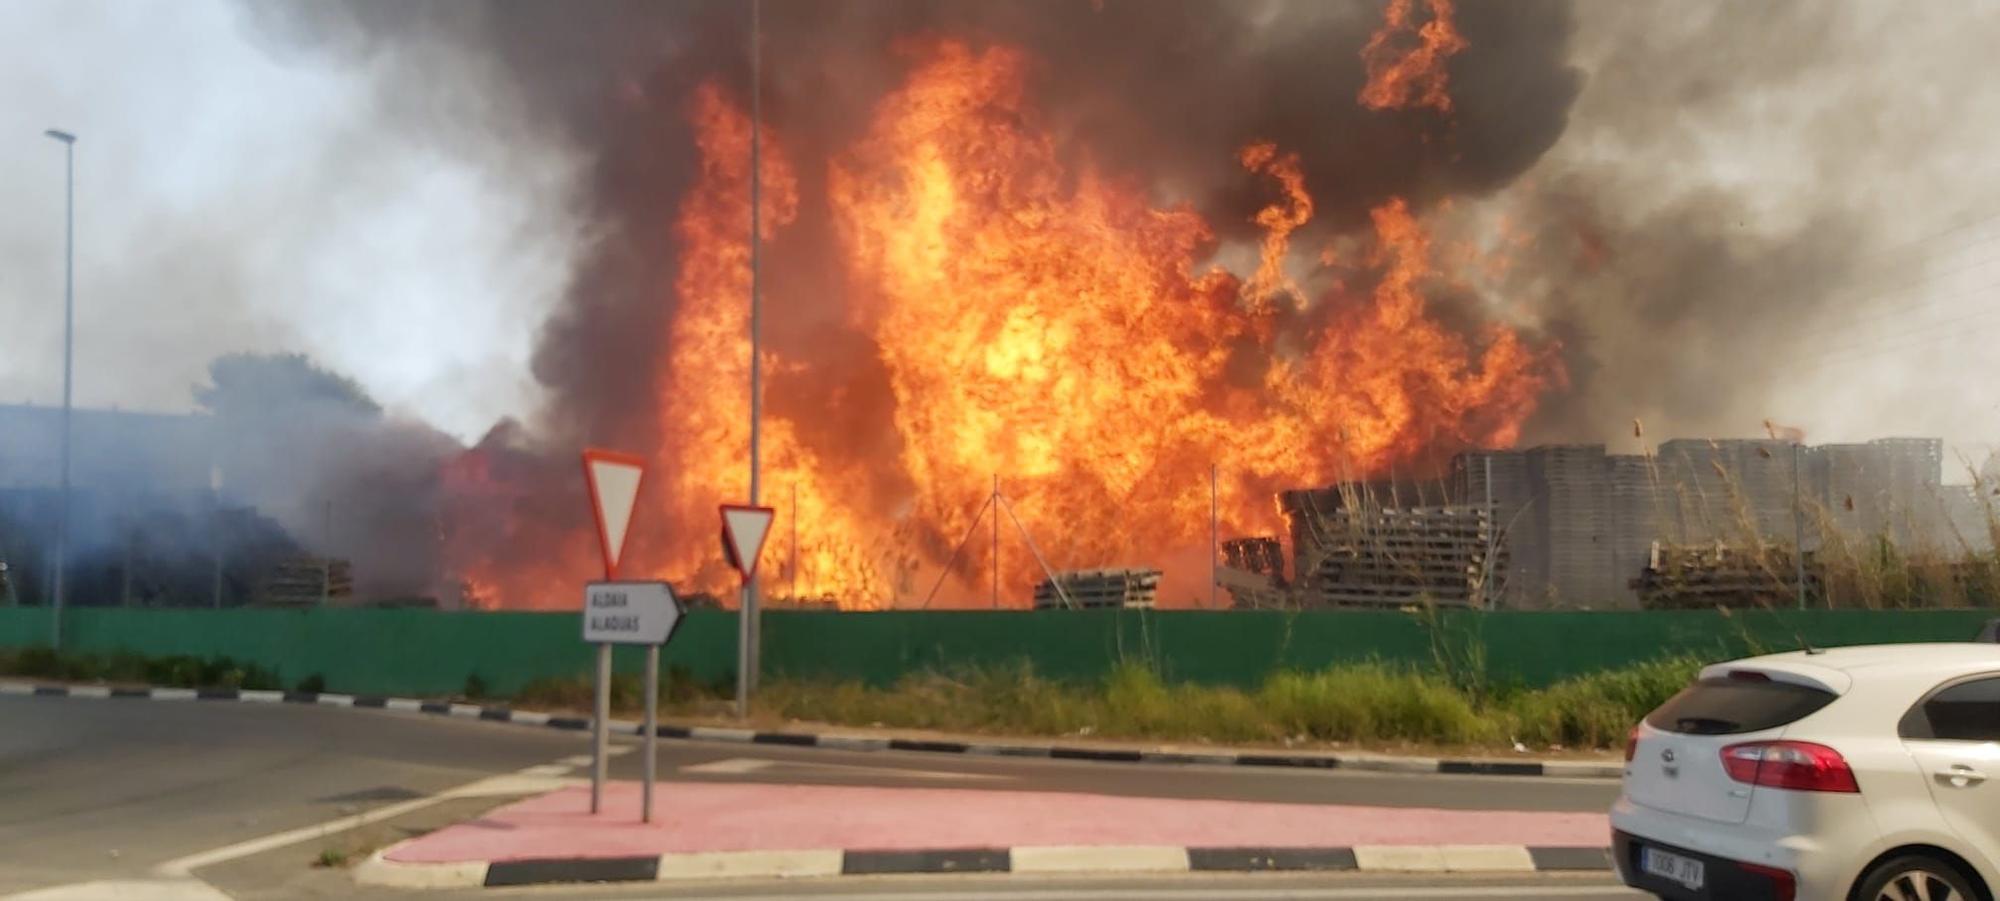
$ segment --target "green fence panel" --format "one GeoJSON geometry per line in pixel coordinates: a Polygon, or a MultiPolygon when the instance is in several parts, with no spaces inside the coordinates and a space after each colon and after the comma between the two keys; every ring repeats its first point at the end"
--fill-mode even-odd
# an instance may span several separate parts
{"type": "MultiPolygon", "coordinates": [[[[495,693],[507,694],[538,678],[588,675],[594,665],[592,649],[582,642],[576,613],[470,613],[417,610],[127,610],[104,608],[72,608],[64,613],[63,648],[67,652],[105,654],[124,652],[152,656],[228,657],[274,669],[288,687],[317,674],[331,691],[371,694],[447,694],[460,691],[475,674],[495,693]]],[[[663,666],[679,666],[706,682],[730,679],[735,667],[735,617],[710,610],[692,612],[663,656],[663,666]]],[[[46,617],[20,617],[12,610],[0,612],[0,645],[47,645],[46,617]]],[[[641,672],[644,663],[641,649],[621,648],[613,660],[619,672],[641,672]]]]}
{"type": "MultiPolygon", "coordinates": [[[[1023,664],[1052,679],[1095,681],[1124,663],[1150,667],[1169,680],[1253,687],[1274,671],[1374,660],[1419,667],[1447,665],[1499,685],[1541,686],[1571,676],[1677,654],[1715,660],[1802,647],[1887,642],[1969,640],[1995,611],[1449,612],[1429,617],[1393,611],[899,611],[866,613],[774,612],[765,616],[763,660],[766,678],[829,679],[887,685],[912,672],[1023,664]]],[[[442,695],[460,691],[475,674],[491,691],[506,695],[539,678],[589,675],[593,660],[574,613],[468,613],[419,610],[134,610],[83,607],[64,613],[64,648],[74,652],[229,657],[277,671],[288,686],[316,674],[335,692],[442,695]]],[[[712,685],[734,680],[737,619],[730,611],[694,611],[664,654],[665,664],[712,685]]],[[[41,608],[0,608],[0,648],[48,644],[51,614],[41,608]]],[[[614,659],[619,673],[637,673],[642,667],[639,649],[622,648],[614,659]]]]}

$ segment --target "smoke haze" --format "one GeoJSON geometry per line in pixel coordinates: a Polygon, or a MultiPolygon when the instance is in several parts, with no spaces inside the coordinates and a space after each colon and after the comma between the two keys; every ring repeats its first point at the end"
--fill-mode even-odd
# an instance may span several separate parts
{"type": "MultiPolygon", "coordinates": [[[[771,373],[771,412],[835,411],[800,440],[862,460],[896,453],[888,373],[828,286],[844,283],[823,203],[827,163],[865,134],[873,105],[909,71],[908,40],[936,34],[1024,49],[1032,87],[1066,165],[1138,183],[1158,205],[1190,204],[1218,231],[1212,255],[1240,272],[1255,264],[1258,210],[1272,201],[1269,183],[1229,163],[1253,140],[1297,153],[1317,210],[1294,246],[1352,248],[1381,202],[1403,196],[1445,236],[1506,260],[1466,288],[1430,300],[1461,331],[1501,321],[1560,351],[1568,382],[1546,393],[1522,440],[1631,443],[1630,420],[1643,420],[1648,437],[1752,435],[1766,417],[1803,425],[1815,441],[1933,433],[1976,460],[1994,437],[1995,401],[1970,387],[2000,378],[1990,297],[2000,259],[1994,144],[2000,93],[1982,74],[1996,10],[1884,3],[1602,4],[1540,0],[1457,4],[1466,49],[1447,60],[1452,114],[1362,108],[1360,49],[1382,21],[1382,3],[1043,0],[1009,3],[767,1],[764,111],[800,178],[800,226],[769,245],[766,335],[776,353],[811,365],[771,373]]],[[[95,47],[115,89],[72,78],[54,53],[14,54],[17,91],[102,99],[79,147],[83,219],[115,220],[117,231],[80,232],[80,400],[176,407],[211,356],[234,350],[299,349],[356,378],[385,405],[506,454],[537,488],[504,501],[531,520],[573,515],[576,480],[565,456],[581,443],[653,448],[677,440],[654,398],[630,386],[662,384],[678,263],[675,216],[697,173],[688,95],[705,78],[747,97],[747,4],[738,2],[348,3],[204,5],[194,24],[163,30],[164,6],[107,4],[57,37],[95,47]],[[204,41],[234,46],[234,58],[149,87],[139,69],[198,53],[204,41]],[[242,69],[269,66],[271,108],[244,119],[225,112],[242,69]],[[83,198],[115,192],[135,198],[129,213],[83,198]],[[124,64],[114,51],[154,47],[124,64]]],[[[60,335],[43,299],[60,294],[45,221],[16,217],[0,230],[0,261],[19,273],[23,331],[60,335]]],[[[0,364],[0,390],[44,397],[57,357],[44,341],[0,364]]],[[[10,8],[18,36],[54,26],[55,4],[10,8]]],[[[12,195],[56,215],[51,166],[12,195]]],[[[39,103],[22,133],[69,121],[70,109],[39,103]]],[[[50,151],[23,138],[4,144],[24,158],[50,151]]],[[[1318,292],[1342,273],[1297,271],[1318,292]]],[[[881,484],[879,503],[892,506],[903,485],[881,484]]]]}

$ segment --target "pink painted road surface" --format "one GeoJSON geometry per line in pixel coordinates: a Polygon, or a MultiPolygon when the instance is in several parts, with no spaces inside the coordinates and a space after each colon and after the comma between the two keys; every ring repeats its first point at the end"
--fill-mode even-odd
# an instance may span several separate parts
{"type": "Polygon", "coordinates": [[[620,781],[606,786],[604,815],[588,815],[588,788],[569,788],[504,806],[483,817],[408,841],[386,853],[391,860],[412,863],[549,858],[619,857],[709,851],[838,849],[905,850],[1063,845],[1117,845],[1318,847],[1366,845],[1500,844],[1540,846],[1603,846],[1610,832],[1606,815],[1596,813],[1480,811],[1139,798],[1070,793],[723,783],[666,783],[657,788],[654,824],[638,824],[638,784],[620,781]]]}

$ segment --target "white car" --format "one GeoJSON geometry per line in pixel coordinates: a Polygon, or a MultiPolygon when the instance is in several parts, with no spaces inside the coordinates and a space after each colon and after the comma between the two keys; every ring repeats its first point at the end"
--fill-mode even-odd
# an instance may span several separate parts
{"type": "Polygon", "coordinates": [[[1671,899],[1796,899],[1810,901],[1993,901],[2000,886],[2000,644],[1905,644],[1800,651],[1716,664],[1635,727],[1627,746],[1622,792],[1611,813],[1615,865],[1626,884],[1671,899]]]}

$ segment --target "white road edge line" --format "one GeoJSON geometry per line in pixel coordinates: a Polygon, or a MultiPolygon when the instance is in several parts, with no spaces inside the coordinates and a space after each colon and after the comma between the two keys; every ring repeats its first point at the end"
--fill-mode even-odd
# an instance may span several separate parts
{"type": "Polygon", "coordinates": [[[1011,873],[1183,872],[1190,870],[1189,856],[1185,847],[1175,846],[1017,846],[1011,849],[1011,873]]]}
{"type": "MultiPolygon", "coordinates": [[[[1386,899],[1500,899],[1589,897],[1626,894],[1635,899],[1645,897],[1622,887],[1608,884],[1564,886],[1526,884],[1514,886],[1383,886],[1316,888],[1288,885],[1281,888],[1162,888],[1150,886],[1138,891],[1130,888],[1089,888],[1009,889],[1003,894],[989,895],[1013,901],[1126,901],[1140,894],[1150,901],[1265,901],[1280,897],[1289,901],[1382,901],[1386,899]]],[[[972,891],[972,887],[992,884],[979,881],[966,883],[968,888],[940,891],[886,892],[877,888],[858,888],[852,893],[813,894],[818,901],[962,901],[969,896],[990,897],[972,891]]],[[[796,894],[766,894],[762,895],[728,895],[728,901],[798,901],[796,894]]]]}
{"type": "Polygon", "coordinates": [[[482,796],[491,784],[520,779],[520,772],[486,777],[438,793],[393,804],[360,813],[257,838],[163,862],[153,869],[153,874],[169,877],[189,877],[198,869],[349,830],[409,813],[453,798],[482,796]]]}
{"type": "Polygon", "coordinates": [[[353,876],[357,884],[391,888],[421,890],[483,887],[490,863],[484,861],[410,864],[389,860],[384,856],[387,848],[373,853],[355,868],[353,876]]]}
{"type": "Polygon", "coordinates": [[[672,853],[661,855],[656,873],[657,881],[698,880],[725,878],[801,878],[841,876],[845,853],[836,849],[815,850],[672,853]]]}

